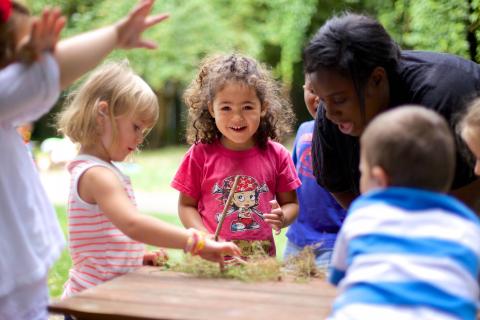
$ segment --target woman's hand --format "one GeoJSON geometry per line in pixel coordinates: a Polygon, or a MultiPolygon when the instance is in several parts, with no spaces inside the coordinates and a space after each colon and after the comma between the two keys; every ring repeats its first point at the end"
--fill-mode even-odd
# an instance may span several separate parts
{"type": "Polygon", "coordinates": [[[116,24],[116,28],[118,37],[117,43],[117,47],[125,49],[134,48],[145,48],[152,49],[156,48],[156,44],[149,40],[145,40],[141,38],[143,31],[160,22],[168,18],[169,14],[162,14],[151,16],[149,16],[154,2],[153,0],[142,0],[127,16],[116,24]]]}

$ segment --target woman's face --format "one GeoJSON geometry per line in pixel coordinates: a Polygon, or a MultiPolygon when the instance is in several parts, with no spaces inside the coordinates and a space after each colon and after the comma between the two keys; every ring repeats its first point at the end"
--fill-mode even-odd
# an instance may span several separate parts
{"type": "Polygon", "coordinates": [[[360,136],[368,123],[375,116],[387,107],[388,103],[388,82],[385,72],[382,68],[376,68],[370,77],[364,89],[365,103],[365,109],[363,115],[360,106],[360,101],[352,80],[336,71],[325,69],[309,74],[313,90],[320,100],[326,112],[326,117],[336,125],[343,134],[354,136],[360,136]]]}

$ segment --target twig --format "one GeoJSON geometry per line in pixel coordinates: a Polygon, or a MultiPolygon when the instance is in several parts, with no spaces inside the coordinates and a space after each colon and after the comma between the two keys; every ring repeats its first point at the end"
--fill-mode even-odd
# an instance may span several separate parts
{"type": "Polygon", "coordinates": [[[248,263],[248,262],[241,258],[236,256],[232,256],[232,259],[243,265],[247,265],[248,263]]]}
{"type": "Polygon", "coordinates": [[[234,195],[238,182],[240,175],[236,175],[233,184],[226,202],[218,224],[215,232],[215,236],[214,237],[215,241],[218,241],[219,234],[224,221],[225,217],[234,195]]]}

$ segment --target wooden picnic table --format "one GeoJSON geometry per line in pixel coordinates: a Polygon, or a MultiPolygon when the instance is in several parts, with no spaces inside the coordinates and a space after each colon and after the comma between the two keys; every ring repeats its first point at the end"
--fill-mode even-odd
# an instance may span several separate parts
{"type": "Polygon", "coordinates": [[[315,319],[323,319],[328,315],[336,290],[323,279],[314,279],[306,283],[297,283],[289,281],[247,283],[234,280],[220,279],[205,279],[182,273],[164,271],[155,267],[142,267],[136,271],[122,276],[63,300],[53,301],[49,306],[49,312],[56,313],[70,314],[80,319],[171,319],[194,320],[201,319],[216,320],[247,319],[251,320],[262,319],[288,320],[300,317],[304,320],[315,319]]]}

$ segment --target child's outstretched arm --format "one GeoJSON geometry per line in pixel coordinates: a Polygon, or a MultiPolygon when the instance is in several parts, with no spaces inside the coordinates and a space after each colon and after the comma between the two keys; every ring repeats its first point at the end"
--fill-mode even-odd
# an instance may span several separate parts
{"type": "Polygon", "coordinates": [[[271,212],[264,214],[265,222],[269,223],[278,235],[281,231],[281,229],[291,224],[297,217],[299,208],[295,190],[292,191],[279,193],[276,194],[276,200],[270,201],[272,208],[271,212]]]}
{"type": "Polygon", "coordinates": [[[61,87],[65,88],[86,72],[93,68],[115,48],[129,49],[134,48],[147,48],[152,49],[156,47],[155,43],[151,41],[142,39],[142,32],[166,19],[169,15],[163,14],[149,16],[154,2],[153,0],[142,0],[138,4],[127,16],[115,24],[99,29],[84,33],[68,39],[59,42],[55,51],[55,55],[60,66],[61,74],[60,79],[61,87]]]}
{"type": "Polygon", "coordinates": [[[193,198],[188,196],[184,193],[180,192],[178,206],[179,216],[182,223],[186,228],[193,228],[201,231],[208,232],[202,220],[197,208],[198,204],[197,200],[193,198]]]}
{"type": "MultiPolygon", "coordinates": [[[[148,244],[156,246],[163,247],[182,249],[188,248],[188,243],[192,236],[192,231],[183,229],[164,222],[150,216],[140,214],[130,200],[119,179],[110,169],[98,166],[88,169],[80,179],[78,186],[78,191],[82,199],[87,202],[97,204],[105,215],[109,218],[114,225],[130,238],[148,244]]],[[[203,236],[201,246],[195,250],[197,254],[206,259],[217,262],[223,261],[223,255],[240,255],[240,249],[232,243],[226,242],[216,242],[203,236]]]]}

